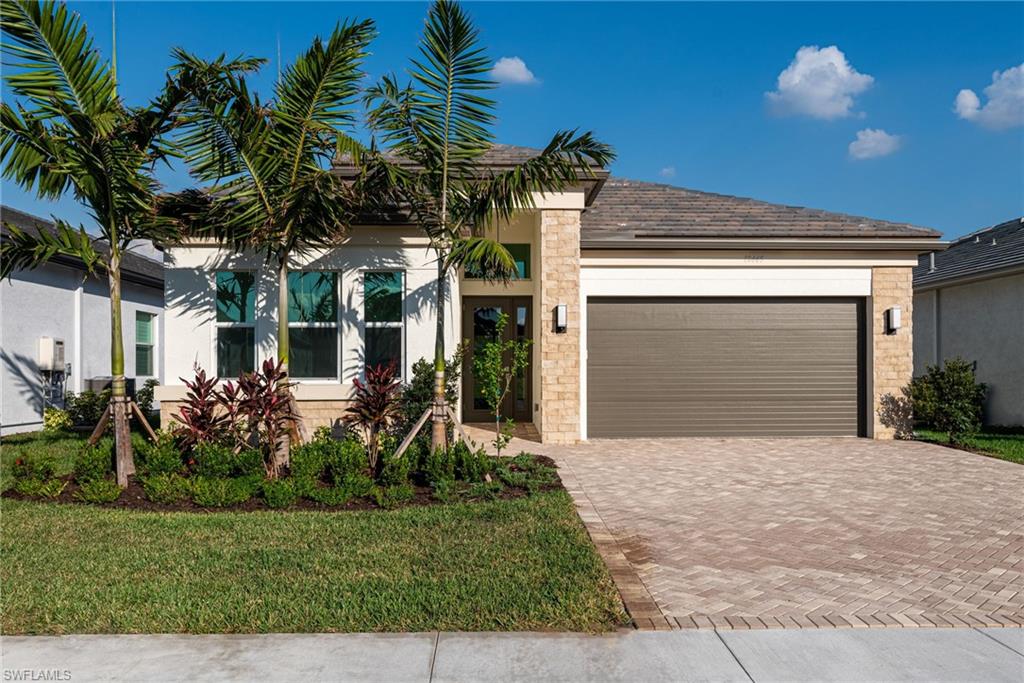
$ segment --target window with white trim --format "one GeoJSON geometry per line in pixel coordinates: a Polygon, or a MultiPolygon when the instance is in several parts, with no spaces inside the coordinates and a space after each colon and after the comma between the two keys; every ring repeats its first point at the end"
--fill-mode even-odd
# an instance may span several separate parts
{"type": "Polygon", "coordinates": [[[216,345],[217,375],[222,378],[234,378],[245,372],[253,372],[255,368],[255,312],[256,280],[255,273],[247,271],[217,271],[215,276],[216,320],[216,345]]]}
{"type": "Polygon", "coordinates": [[[338,359],[339,355],[338,284],[337,273],[320,271],[289,272],[288,280],[289,372],[292,377],[302,379],[339,379],[338,359]]]}
{"type": "Polygon", "coordinates": [[[136,310],[135,315],[135,376],[140,377],[154,377],[155,325],[155,314],[136,310]]]}
{"type": "Polygon", "coordinates": [[[365,367],[373,367],[379,365],[394,365],[398,376],[403,374],[404,323],[403,308],[404,284],[404,273],[400,271],[376,271],[364,273],[364,302],[365,340],[364,353],[365,367]]]}

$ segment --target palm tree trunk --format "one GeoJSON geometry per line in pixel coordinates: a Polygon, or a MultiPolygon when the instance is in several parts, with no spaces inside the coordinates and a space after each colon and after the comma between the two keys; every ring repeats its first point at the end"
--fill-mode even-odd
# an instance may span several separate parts
{"type": "Polygon", "coordinates": [[[115,441],[115,469],[118,486],[127,487],[129,476],[135,472],[131,442],[129,420],[130,416],[124,371],[124,355],[122,331],[120,252],[113,247],[108,272],[111,313],[111,368],[112,380],[110,409],[113,420],[115,441]]]}
{"type": "Polygon", "coordinates": [[[438,272],[436,284],[437,310],[434,367],[434,404],[432,420],[431,441],[431,451],[447,449],[445,378],[446,374],[444,332],[446,277],[444,262],[444,254],[438,249],[438,272]]]}
{"type": "MultiPolygon", "coordinates": [[[[286,377],[290,377],[289,372],[289,361],[288,292],[288,267],[289,255],[286,250],[278,258],[278,328],[277,332],[278,352],[278,358],[286,377]]],[[[290,463],[290,453],[291,437],[290,430],[285,428],[277,444],[271,444],[272,452],[272,478],[277,478],[290,463]]],[[[290,389],[285,389],[283,397],[294,405],[294,398],[291,393],[290,389]]]]}

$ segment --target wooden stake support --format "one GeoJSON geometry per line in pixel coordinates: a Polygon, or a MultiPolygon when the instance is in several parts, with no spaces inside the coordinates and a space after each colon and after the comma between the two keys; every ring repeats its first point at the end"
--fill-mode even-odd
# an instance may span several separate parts
{"type": "MultiPolygon", "coordinates": [[[[111,410],[110,403],[108,403],[87,442],[88,446],[94,446],[104,434],[111,417],[111,410]]],[[[154,442],[157,440],[156,434],[138,404],[133,400],[127,399],[131,413],[133,413],[141,424],[150,439],[154,442]]]]}
{"type": "MultiPolygon", "coordinates": [[[[395,452],[394,458],[401,457],[411,444],[414,439],[432,415],[434,410],[434,406],[430,406],[424,412],[417,421],[412,430],[408,433],[395,452]]],[[[456,415],[450,406],[446,405],[445,408],[446,413],[453,422],[462,441],[468,444],[471,442],[464,431],[461,422],[457,419],[456,415]]]]}

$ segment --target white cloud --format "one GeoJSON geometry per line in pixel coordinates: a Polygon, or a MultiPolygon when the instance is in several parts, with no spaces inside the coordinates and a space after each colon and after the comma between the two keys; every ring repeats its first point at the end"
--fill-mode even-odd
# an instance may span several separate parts
{"type": "Polygon", "coordinates": [[[865,129],[857,132],[856,139],[849,144],[848,148],[850,156],[854,159],[861,160],[886,156],[898,150],[902,143],[901,137],[897,135],[892,135],[881,129],[865,129]]]}
{"type": "Polygon", "coordinates": [[[659,171],[659,175],[664,178],[673,178],[676,174],[676,168],[673,166],[666,166],[659,171]]]}
{"type": "Polygon", "coordinates": [[[804,46],[799,49],[790,65],[778,75],[777,89],[765,95],[774,112],[779,115],[805,115],[822,119],[832,119],[851,116],[854,103],[853,97],[865,91],[874,81],[872,76],[859,73],[849,64],[844,53],[835,46],[820,48],[816,46],[804,46]]]}
{"type": "Polygon", "coordinates": [[[1001,71],[994,71],[992,77],[992,84],[985,88],[984,93],[988,101],[983,107],[975,91],[965,88],[959,92],[955,100],[954,110],[960,118],[978,123],[989,128],[1000,129],[1024,125],[1024,64],[1001,71]]]}
{"type": "Polygon", "coordinates": [[[536,78],[521,58],[516,56],[512,57],[502,57],[497,61],[492,69],[491,74],[494,79],[500,83],[517,84],[529,84],[538,82],[536,78]]]}

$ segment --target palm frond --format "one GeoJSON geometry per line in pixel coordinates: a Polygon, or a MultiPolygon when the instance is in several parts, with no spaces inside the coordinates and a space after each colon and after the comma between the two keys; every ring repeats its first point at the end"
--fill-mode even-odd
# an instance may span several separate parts
{"type": "Polygon", "coordinates": [[[463,267],[474,276],[485,281],[507,283],[515,278],[518,272],[515,260],[506,247],[497,240],[484,236],[470,236],[457,239],[446,257],[446,266],[463,267]]]}
{"type": "Polygon", "coordinates": [[[101,256],[94,247],[92,239],[81,226],[77,229],[62,221],[54,219],[54,233],[42,228],[36,234],[32,234],[12,224],[4,223],[8,231],[0,245],[0,278],[9,278],[15,270],[35,268],[58,255],[75,257],[81,260],[88,272],[94,273],[101,262],[101,256]]]}

